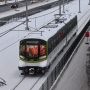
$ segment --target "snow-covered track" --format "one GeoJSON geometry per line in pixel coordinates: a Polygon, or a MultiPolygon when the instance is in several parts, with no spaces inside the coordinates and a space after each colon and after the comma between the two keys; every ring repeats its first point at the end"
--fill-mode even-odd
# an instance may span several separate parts
{"type": "Polygon", "coordinates": [[[14,86],[16,87],[12,87],[14,88],[10,90],[21,90],[23,86],[23,89],[25,90],[32,90],[33,88],[40,79],[42,76],[41,77],[39,76],[40,77],[36,76],[38,77],[30,76],[25,76],[14,86]]]}
{"type": "Polygon", "coordinates": [[[14,90],[22,83],[25,78],[24,76],[15,86],[12,90],[14,90]]]}
{"type": "Polygon", "coordinates": [[[0,37],[1,37],[5,35],[17,27],[25,23],[26,22],[23,22],[14,27],[1,33],[0,32],[0,37]]]}

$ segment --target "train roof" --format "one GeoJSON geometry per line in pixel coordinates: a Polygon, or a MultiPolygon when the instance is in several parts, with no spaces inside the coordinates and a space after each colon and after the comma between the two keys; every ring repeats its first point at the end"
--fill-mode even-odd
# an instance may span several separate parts
{"type": "Polygon", "coordinates": [[[32,30],[31,28],[30,33],[23,39],[33,38],[38,39],[42,39],[46,41],[58,32],[58,30],[59,30],[73,18],[77,15],[71,14],[73,15],[62,15],[60,18],[60,20],[64,20],[64,22],[60,23],[55,23],[55,20],[54,20],[50,23],[49,23],[38,30],[36,29],[37,30],[32,30]]]}

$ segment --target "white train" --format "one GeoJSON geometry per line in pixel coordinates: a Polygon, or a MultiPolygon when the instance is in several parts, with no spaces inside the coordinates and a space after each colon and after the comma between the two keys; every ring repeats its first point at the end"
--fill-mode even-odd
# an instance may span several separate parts
{"type": "Polygon", "coordinates": [[[63,49],[66,45],[75,35],[77,31],[77,16],[75,15],[65,15],[63,18],[63,16],[56,20],[54,20],[50,23],[44,27],[42,27],[39,31],[35,32],[32,33],[34,34],[31,34],[23,39],[23,40],[20,41],[19,52],[19,58],[20,56],[19,65],[19,70],[23,71],[22,72],[21,74],[30,74],[41,73],[39,72],[45,73],[49,68],[53,60],[58,53],[59,52],[63,50],[63,49]],[[41,35],[40,33],[41,31],[41,35]]]}

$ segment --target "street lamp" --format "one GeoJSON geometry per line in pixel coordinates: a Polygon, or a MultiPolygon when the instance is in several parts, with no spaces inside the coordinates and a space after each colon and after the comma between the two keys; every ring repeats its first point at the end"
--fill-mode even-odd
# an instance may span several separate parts
{"type": "Polygon", "coordinates": [[[79,12],[77,13],[81,13],[81,11],[80,0],[79,1],[79,12]]]}
{"type": "Polygon", "coordinates": [[[29,19],[28,18],[28,5],[27,0],[26,1],[26,28],[24,29],[29,30],[28,23],[29,19]]]}

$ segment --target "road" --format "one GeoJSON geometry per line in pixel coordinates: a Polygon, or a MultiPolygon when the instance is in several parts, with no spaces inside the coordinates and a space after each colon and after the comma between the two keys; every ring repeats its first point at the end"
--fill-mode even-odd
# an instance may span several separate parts
{"type": "MultiPolygon", "coordinates": [[[[9,3],[5,5],[1,5],[0,8],[0,12],[4,12],[12,9],[11,7],[12,3],[9,3]]],[[[21,1],[16,4],[18,4],[18,8],[21,7],[25,6],[26,5],[25,1],[21,1]]],[[[28,0],[27,3],[28,1],[28,5],[33,4],[28,0]]]]}

